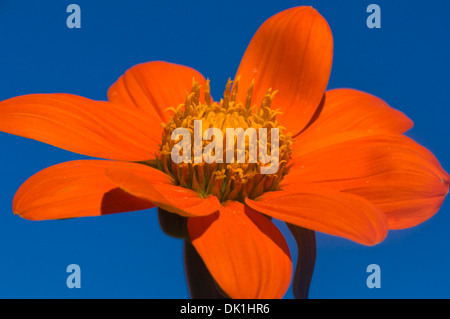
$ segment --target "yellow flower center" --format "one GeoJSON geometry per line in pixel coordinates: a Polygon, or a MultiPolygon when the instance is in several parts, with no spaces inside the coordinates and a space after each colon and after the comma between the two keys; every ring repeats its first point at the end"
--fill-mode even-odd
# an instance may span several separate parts
{"type": "Polygon", "coordinates": [[[217,197],[220,201],[233,200],[244,202],[246,197],[254,198],[265,192],[278,190],[280,182],[290,169],[287,165],[290,158],[293,141],[290,133],[284,133],[285,129],[277,122],[276,117],[281,112],[271,109],[272,100],[276,92],[268,90],[259,108],[251,105],[253,82],[248,90],[246,102],[235,101],[238,90],[239,78],[231,89],[232,80],[228,80],[223,99],[219,102],[213,102],[211,98],[209,80],[205,83],[204,94],[204,102],[201,102],[200,86],[197,82],[193,81],[191,92],[187,94],[185,103],[175,108],[168,108],[175,113],[168,123],[163,123],[162,143],[156,159],[156,167],[172,177],[177,185],[194,190],[204,197],[211,194],[217,197]],[[174,140],[174,130],[184,128],[191,138],[187,140],[189,156],[192,160],[188,162],[177,162],[173,160],[173,151],[175,146],[187,137],[177,135],[174,140]],[[240,141],[237,134],[230,137],[230,129],[235,129],[235,134],[240,128],[245,132],[251,131],[256,133],[259,148],[257,157],[252,156],[254,149],[251,144],[255,141],[249,134],[240,135],[240,141]],[[269,162],[260,157],[263,149],[268,157],[277,155],[276,163],[269,162]],[[272,173],[262,173],[262,169],[275,164],[277,169],[272,173]],[[215,133],[205,140],[205,131],[212,127],[215,133]],[[275,153],[272,147],[276,141],[277,148],[275,153]],[[277,134],[271,134],[272,129],[277,129],[277,134]],[[238,140],[244,147],[239,148],[237,144],[238,140]],[[268,133],[264,136],[260,135],[263,131],[268,133]],[[201,132],[194,131],[200,127],[201,132]],[[211,158],[216,159],[211,163],[211,158]]]}

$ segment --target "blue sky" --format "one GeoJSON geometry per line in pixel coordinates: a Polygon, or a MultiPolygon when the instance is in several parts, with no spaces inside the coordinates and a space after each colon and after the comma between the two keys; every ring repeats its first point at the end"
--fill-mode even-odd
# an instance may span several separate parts
{"type": "MultiPolygon", "coordinates": [[[[228,78],[233,76],[249,41],[261,23],[275,13],[297,5],[313,5],[328,21],[333,32],[335,47],[333,67],[328,88],[349,87],[369,92],[382,98],[392,106],[404,112],[415,122],[415,126],[408,134],[435,154],[445,169],[450,170],[449,134],[447,124],[450,117],[449,104],[450,44],[448,40],[450,3],[446,1],[400,1],[326,0],[308,1],[266,0],[192,1],[94,1],[80,0],[22,1],[0,0],[0,100],[23,94],[65,92],[101,100],[105,100],[108,87],[128,68],[138,63],[155,60],[163,60],[191,66],[210,78],[213,96],[221,96],[228,78]],[[81,29],[69,29],[66,25],[66,8],[73,2],[81,7],[81,29]],[[380,4],[381,11],[381,29],[368,29],[366,7],[372,3],[380,4]]],[[[38,142],[2,133],[0,137],[1,156],[0,213],[0,298],[188,298],[182,259],[182,242],[163,234],[159,227],[155,209],[131,213],[57,221],[32,222],[12,215],[11,204],[15,191],[29,176],[51,165],[85,157],[38,142]],[[77,263],[81,270],[81,289],[69,289],[66,285],[66,266],[77,263]]],[[[450,205],[447,199],[438,214],[426,222],[411,229],[390,232],[386,240],[377,246],[367,247],[340,238],[317,233],[317,261],[310,292],[310,298],[450,298],[450,238],[448,234],[450,223],[450,205]],[[381,288],[369,289],[366,285],[366,266],[377,263],[381,269],[381,288]]],[[[291,246],[295,244],[284,226],[279,223],[291,246]]],[[[290,290],[285,298],[293,298],[290,290]]]]}

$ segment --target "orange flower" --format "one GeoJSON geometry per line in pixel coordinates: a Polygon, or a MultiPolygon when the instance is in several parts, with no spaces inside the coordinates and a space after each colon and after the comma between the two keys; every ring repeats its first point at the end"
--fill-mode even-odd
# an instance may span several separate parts
{"type": "Polygon", "coordinates": [[[292,262],[286,241],[268,216],[309,229],[347,238],[365,245],[376,245],[386,237],[388,230],[412,227],[428,219],[437,212],[448,191],[449,176],[430,152],[402,134],[413,126],[411,120],[375,96],[351,89],[326,90],[332,63],[333,42],[328,23],[311,7],[298,7],[281,12],[267,20],[255,34],[242,59],[234,86],[229,82],[223,99],[215,103],[209,95],[209,84],[200,73],[188,67],[164,62],[150,62],[131,67],[108,91],[108,103],[68,94],[36,94],[16,97],[0,102],[0,130],[47,143],[74,152],[106,160],[81,160],[55,165],[35,174],[20,187],[13,200],[13,212],[24,218],[38,220],[92,216],[157,207],[186,218],[190,240],[216,282],[227,295],[234,298],[281,298],[289,288],[292,272],[292,262]],[[174,142],[170,138],[171,131],[179,127],[192,128],[193,118],[223,130],[229,127],[280,127],[280,167],[276,174],[264,175],[258,171],[262,164],[236,163],[230,164],[212,163],[188,164],[171,162],[169,154],[174,142]]]}

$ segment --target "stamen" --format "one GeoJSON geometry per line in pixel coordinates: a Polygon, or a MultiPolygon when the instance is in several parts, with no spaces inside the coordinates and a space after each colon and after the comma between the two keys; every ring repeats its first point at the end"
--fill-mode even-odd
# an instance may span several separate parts
{"type": "MultiPolygon", "coordinates": [[[[294,141],[290,133],[285,133],[285,128],[280,125],[276,119],[277,115],[281,114],[280,110],[271,110],[272,102],[277,92],[269,88],[266,93],[259,108],[251,104],[254,85],[254,80],[249,86],[245,102],[237,101],[237,95],[239,87],[239,76],[234,83],[229,79],[226,86],[223,99],[218,102],[213,102],[210,93],[210,83],[208,79],[204,86],[204,103],[200,102],[200,85],[194,80],[190,92],[186,94],[185,103],[178,106],[169,108],[174,114],[170,121],[162,124],[163,131],[161,146],[156,159],[152,162],[154,166],[172,177],[177,185],[194,190],[204,197],[211,194],[217,197],[222,202],[229,200],[244,201],[246,197],[254,198],[266,192],[278,190],[280,182],[289,170],[289,162],[294,141]],[[246,130],[250,128],[255,129],[259,142],[259,129],[267,128],[267,155],[271,155],[271,144],[272,138],[270,129],[274,128],[279,130],[278,139],[278,170],[272,174],[262,174],[260,169],[271,164],[260,162],[259,153],[255,162],[250,162],[250,136],[244,137],[245,152],[238,152],[238,148],[233,146],[233,150],[227,149],[226,136],[227,128],[246,130]],[[191,135],[191,163],[175,163],[172,159],[171,155],[173,147],[181,140],[182,136],[177,140],[172,140],[172,132],[178,128],[186,128],[191,135]],[[194,120],[201,120],[202,126],[202,132],[196,133],[202,137],[207,128],[216,128],[222,133],[221,137],[214,136],[211,140],[201,140],[202,162],[194,163],[194,120]],[[205,162],[205,148],[214,141],[223,145],[223,159],[228,158],[226,153],[232,151],[235,159],[231,164],[224,161],[205,162]],[[237,163],[240,154],[245,158],[245,163],[237,163]],[[224,138],[220,142],[217,138],[224,138]]],[[[209,155],[216,156],[214,148],[209,155]]],[[[235,134],[235,146],[237,141],[235,134]]]]}

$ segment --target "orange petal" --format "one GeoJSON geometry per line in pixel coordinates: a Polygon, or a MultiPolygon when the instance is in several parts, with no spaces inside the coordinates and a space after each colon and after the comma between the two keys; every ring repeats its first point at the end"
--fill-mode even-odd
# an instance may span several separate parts
{"type": "Polygon", "coordinates": [[[277,191],[266,193],[254,200],[246,198],[246,204],[256,210],[273,217],[305,228],[329,234],[346,238],[365,245],[373,245],[382,241],[387,234],[387,223],[386,218],[382,212],[366,200],[358,196],[351,194],[342,193],[308,185],[304,185],[304,187],[297,187],[302,190],[277,191]]]}
{"type": "Polygon", "coordinates": [[[432,153],[409,138],[401,135],[374,135],[351,139],[332,145],[327,146],[297,157],[290,172],[286,175],[281,185],[284,189],[298,189],[306,184],[324,187],[359,195],[370,201],[387,215],[390,229],[406,228],[414,226],[432,217],[438,210],[448,191],[450,178],[440,165],[432,153]]]}
{"type": "Polygon", "coordinates": [[[77,217],[96,216],[106,214],[139,210],[150,208],[154,206],[151,202],[133,196],[123,191],[110,181],[105,174],[106,169],[121,167],[150,178],[156,183],[169,183],[170,179],[166,174],[141,164],[122,162],[95,160],[80,160],[60,164],[46,168],[29,178],[18,190],[13,201],[13,212],[24,218],[34,220],[60,219],[77,217]]]}
{"type": "Polygon", "coordinates": [[[165,109],[170,108],[175,108],[186,101],[186,93],[190,92],[194,78],[202,87],[205,82],[204,77],[197,71],[188,67],[171,63],[159,61],[152,62],[142,63],[132,67],[113,84],[108,91],[108,99],[113,102],[134,106],[150,113],[150,116],[156,118],[165,123],[171,118],[171,113],[165,109]]]}
{"type": "Polygon", "coordinates": [[[369,136],[372,132],[383,130],[394,133],[403,133],[413,127],[413,122],[405,115],[401,112],[392,108],[385,102],[379,98],[364,92],[351,89],[335,89],[326,92],[322,107],[316,118],[309,127],[296,138],[303,147],[309,142],[314,143],[318,140],[323,139],[328,139],[334,135],[346,132],[357,131],[365,131],[369,136]]]}
{"type": "Polygon", "coordinates": [[[292,264],[289,249],[282,234],[268,218],[248,207],[238,202],[233,201],[225,204],[220,211],[210,216],[189,218],[188,223],[188,229],[193,245],[202,258],[213,277],[225,293],[232,298],[252,299],[257,298],[282,298],[289,286],[292,272],[292,264]]]}
{"type": "Polygon", "coordinates": [[[16,97],[0,102],[0,131],[33,139],[50,144],[63,149],[89,156],[111,159],[134,161],[145,160],[153,158],[161,138],[160,128],[150,126],[151,122],[146,114],[137,110],[131,110],[111,103],[100,101],[95,101],[75,95],[65,94],[34,94],[16,97]]]}
{"type": "Polygon", "coordinates": [[[211,214],[219,210],[221,205],[217,197],[210,195],[205,198],[203,198],[197,193],[192,190],[169,184],[168,183],[155,185],[150,179],[141,177],[131,170],[119,169],[108,169],[106,174],[114,184],[133,196],[140,198],[149,200],[157,206],[169,212],[175,213],[185,217],[196,216],[203,216],[211,214]]]}
{"type": "MultiPolygon", "coordinates": [[[[325,19],[314,9],[310,7],[295,7],[281,12],[265,21],[255,34],[244,55],[236,75],[241,77],[239,87],[248,88],[251,82],[255,78],[255,84],[252,103],[259,106],[265,94],[268,89],[279,90],[273,101],[273,108],[280,108],[283,113],[277,117],[281,124],[294,134],[300,132],[307,124],[318,107],[327,86],[332,64],[333,46],[332,33],[325,19]]],[[[246,97],[246,90],[240,90],[238,98],[243,102],[246,97]]]]}

